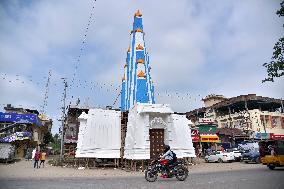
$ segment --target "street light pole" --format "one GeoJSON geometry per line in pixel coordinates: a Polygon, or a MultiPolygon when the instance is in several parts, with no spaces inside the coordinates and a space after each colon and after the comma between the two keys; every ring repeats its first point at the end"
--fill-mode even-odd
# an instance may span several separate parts
{"type": "Polygon", "coordinates": [[[63,103],[62,112],[62,118],[61,133],[61,146],[60,150],[61,148],[60,155],[60,161],[62,164],[63,159],[63,155],[64,155],[63,151],[64,147],[64,134],[65,118],[65,114],[66,98],[66,90],[68,86],[67,83],[66,78],[60,78],[63,79],[64,85],[63,103]]]}
{"type": "Polygon", "coordinates": [[[284,113],[283,100],[281,97],[281,113],[284,113]]]}

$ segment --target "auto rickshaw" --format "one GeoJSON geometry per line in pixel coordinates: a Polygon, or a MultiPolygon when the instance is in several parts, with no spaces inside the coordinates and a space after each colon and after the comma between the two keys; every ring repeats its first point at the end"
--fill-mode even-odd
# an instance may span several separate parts
{"type": "Polygon", "coordinates": [[[276,168],[274,167],[280,167],[284,166],[284,140],[270,140],[266,141],[263,141],[259,142],[259,150],[262,164],[265,165],[267,165],[268,168],[272,170],[276,168]]]}

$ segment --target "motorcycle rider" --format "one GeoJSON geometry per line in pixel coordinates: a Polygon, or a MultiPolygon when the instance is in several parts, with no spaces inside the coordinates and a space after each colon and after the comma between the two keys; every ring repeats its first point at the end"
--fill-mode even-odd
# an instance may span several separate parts
{"type": "Polygon", "coordinates": [[[166,164],[164,168],[165,168],[165,172],[162,176],[163,178],[167,178],[168,177],[169,169],[169,165],[173,164],[174,158],[173,152],[171,150],[169,145],[165,145],[164,148],[164,153],[161,157],[161,159],[162,159],[168,160],[168,163],[166,164]]]}

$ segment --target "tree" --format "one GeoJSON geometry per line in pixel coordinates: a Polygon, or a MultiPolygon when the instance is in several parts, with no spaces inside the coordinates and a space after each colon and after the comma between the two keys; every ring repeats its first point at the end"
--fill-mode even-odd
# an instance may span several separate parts
{"type": "MultiPolygon", "coordinates": [[[[271,59],[270,63],[264,63],[263,66],[266,67],[268,75],[269,76],[262,81],[263,82],[270,81],[274,82],[274,78],[280,77],[284,75],[284,56],[283,58],[284,52],[284,37],[281,37],[276,43],[273,49],[274,49],[273,55],[271,59]]],[[[275,13],[280,17],[284,16],[284,2],[283,0],[280,4],[281,8],[275,13]]],[[[284,25],[283,26],[284,28],[284,25]]]]}
{"type": "Polygon", "coordinates": [[[59,134],[56,133],[53,137],[53,141],[50,146],[52,147],[55,153],[56,154],[60,152],[60,144],[61,140],[60,139],[59,134]]]}
{"type": "Polygon", "coordinates": [[[45,133],[45,134],[43,138],[43,142],[46,146],[47,145],[51,142],[55,142],[54,141],[52,134],[49,132],[45,133]]]}

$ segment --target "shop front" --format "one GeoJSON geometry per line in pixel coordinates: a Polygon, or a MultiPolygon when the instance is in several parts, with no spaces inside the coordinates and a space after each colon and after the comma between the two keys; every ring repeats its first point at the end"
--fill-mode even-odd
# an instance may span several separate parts
{"type": "Polygon", "coordinates": [[[1,132],[0,143],[10,143],[15,149],[15,157],[18,158],[22,158],[26,156],[37,144],[37,142],[34,138],[33,136],[35,129],[43,126],[43,125],[37,114],[28,114],[10,113],[6,113],[0,112],[0,121],[3,125],[2,129],[1,127],[1,132]]]}
{"type": "Polygon", "coordinates": [[[204,156],[212,151],[217,150],[217,144],[220,140],[216,133],[217,125],[213,124],[203,124],[198,126],[199,136],[199,145],[202,151],[202,155],[204,156]]]}
{"type": "Polygon", "coordinates": [[[237,144],[241,142],[245,136],[244,133],[240,129],[236,128],[218,128],[216,132],[220,139],[220,146],[221,144],[223,148],[226,149],[232,148],[237,146],[237,144]]]}

